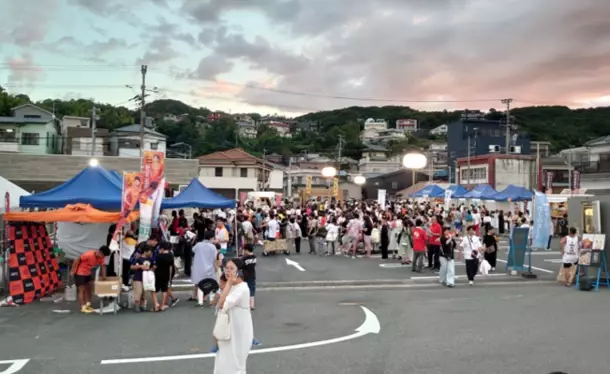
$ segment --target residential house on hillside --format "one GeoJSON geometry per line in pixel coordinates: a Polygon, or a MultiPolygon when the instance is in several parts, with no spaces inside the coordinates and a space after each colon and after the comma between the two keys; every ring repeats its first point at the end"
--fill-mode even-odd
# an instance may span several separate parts
{"type": "Polygon", "coordinates": [[[360,135],[361,141],[365,142],[375,141],[379,136],[379,132],[388,130],[388,123],[383,119],[376,119],[370,118],[365,120],[363,129],[360,135]]]}
{"type": "Polygon", "coordinates": [[[400,156],[390,156],[389,150],[383,146],[370,143],[364,143],[364,148],[362,153],[362,157],[359,161],[358,165],[358,169],[364,176],[368,178],[395,171],[402,167],[402,160],[400,156]]]}
{"type": "Polygon", "coordinates": [[[418,121],[415,119],[398,119],[396,122],[396,129],[400,130],[405,133],[412,133],[418,130],[418,121]]]}
{"type": "Polygon", "coordinates": [[[178,115],[173,114],[169,113],[164,115],[163,120],[170,122],[179,122],[189,117],[189,113],[185,113],[178,115]]]}
{"type": "MultiPolygon", "coordinates": [[[[132,124],[115,129],[110,135],[110,154],[115,156],[132,157],[140,157],[140,124],[132,124]]],[[[144,150],[151,150],[166,153],[166,136],[156,131],[150,126],[151,122],[148,122],[144,129],[144,150]]]]}
{"type": "Polygon", "coordinates": [[[261,190],[283,192],[283,170],[280,166],[269,163],[246,152],[240,148],[236,148],[225,151],[216,152],[199,157],[199,179],[202,184],[211,189],[225,196],[239,200],[240,192],[257,191],[261,190]]]}
{"type": "Polygon", "coordinates": [[[296,122],[296,131],[299,132],[315,132],[319,131],[320,127],[320,122],[318,121],[314,121],[308,120],[306,121],[300,121],[296,122]]]}
{"type": "Polygon", "coordinates": [[[110,155],[110,144],[109,133],[107,129],[97,128],[95,131],[95,152],[93,152],[93,140],[91,124],[91,118],[74,116],[64,116],[61,121],[61,132],[60,136],[61,142],[61,149],[64,154],[78,155],[99,156],[110,155]]]}
{"type": "Polygon", "coordinates": [[[585,143],[582,147],[573,148],[562,150],[560,154],[579,174],[580,184],[579,189],[597,190],[606,189],[610,181],[610,136],[604,136],[585,143]]]}
{"type": "Polygon", "coordinates": [[[275,129],[277,132],[279,136],[289,138],[292,136],[290,129],[290,125],[284,122],[273,120],[268,120],[260,123],[264,124],[271,128],[275,129]]]}
{"type": "Polygon", "coordinates": [[[25,104],[12,109],[13,115],[9,117],[0,117],[0,152],[10,152],[34,154],[42,155],[47,154],[55,154],[60,152],[59,127],[54,114],[32,104],[25,104]]]}
{"type": "Polygon", "coordinates": [[[254,121],[244,121],[238,120],[240,121],[237,121],[238,132],[241,137],[248,138],[256,138],[257,136],[257,129],[254,123],[254,121]]]}
{"type": "Polygon", "coordinates": [[[448,125],[446,124],[444,124],[430,130],[429,133],[432,135],[439,136],[443,136],[447,135],[448,131],[448,125]]]}
{"type": "Polygon", "coordinates": [[[210,122],[214,122],[220,119],[224,116],[223,113],[219,112],[212,112],[207,115],[207,120],[210,122]]]}

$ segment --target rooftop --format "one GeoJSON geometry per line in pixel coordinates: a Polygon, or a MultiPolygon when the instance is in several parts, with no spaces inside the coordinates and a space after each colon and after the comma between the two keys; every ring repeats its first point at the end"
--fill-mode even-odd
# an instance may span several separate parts
{"type": "MultiPolygon", "coordinates": [[[[126,133],[140,133],[140,125],[138,124],[131,124],[133,125],[129,125],[118,128],[113,131],[113,133],[119,132],[126,133]]],[[[144,129],[145,133],[161,137],[166,138],[166,135],[163,134],[153,130],[145,126],[144,129]]]]}

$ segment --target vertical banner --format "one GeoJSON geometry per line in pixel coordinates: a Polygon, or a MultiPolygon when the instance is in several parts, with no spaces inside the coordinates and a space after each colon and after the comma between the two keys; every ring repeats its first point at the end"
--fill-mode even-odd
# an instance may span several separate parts
{"type": "MultiPolygon", "coordinates": [[[[6,221],[4,227],[3,236],[4,234],[4,248],[8,248],[8,230],[9,226],[8,221],[6,221]]],[[[7,192],[5,192],[5,213],[11,212],[10,211],[10,194],[7,190],[7,192]]],[[[2,261],[0,261],[0,266],[2,266],[2,261]]]]}
{"type": "Polygon", "coordinates": [[[150,151],[144,151],[142,159],[141,172],[143,180],[142,187],[142,191],[140,197],[140,225],[139,229],[138,242],[146,241],[149,237],[151,232],[151,227],[156,219],[158,219],[160,204],[158,200],[163,198],[164,176],[164,155],[162,152],[150,151]]]}
{"type": "Polygon", "coordinates": [[[386,200],[386,190],[384,189],[379,189],[378,192],[378,197],[377,199],[380,206],[385,210],[386,200]]]}
{"type": "Polygon", "coordinates": [[[114,251],[119,249],[117,241],[118,235],[126,222],[128,216],[135,210],[142,193],[143,178],[140,172],[125,172],[123,175],[123,179],[121,203],[121,210],[120,219],[116,226],[116,229],[113,235],[112,242],[110,248],[114,251]]]}
{"type": "Polygon", "coordinates": [[[306,181],[305,192],[308,196],[311,194],[312,188],[312,177],[310,176],[306,176],[306,181]]]}
{"type": "Polygon", "coordinates": [[[575,191],[580,189],[580,172],[577,170],[573,170],[572,173],[572,184],[571,188],[574,192],[575,191]]]}
{"type": "Polygon", "coordinates": [[[51,294],[57,290],[61,285],[58,262],[54,254],[52,244],[44,224],[36,223],[18,223],[9,225],[8,269],[9,275],[9,293],[16,304],[26,304],[51,294]]]}
{"type": "Polygon", "coordinates": [[[545,182],[546,189],[546,193],[548,194],[552,194],[552,192],[554,173],[551,171],[547,171],[546,174],[546,184],[545,182]]]}
{"type": "Polygon", "coordinates": [[[534,224],[532,228],[533,232],[531,248],[544,249],[548,248],[549,239],[552,233],[551,230],[552,225],[551,222],[551,212],[549,203],[546,195],[536,191],[535,194],[534,205],[534,219],[533,217],[534,224]]]}
{"type": "Polygon", "coordinates": [[[240,205],[243,205],[245,202],[247,198],[247,192],[241,192],[240,191],[239,196],[240,205]]]}
{"type": "Polygon", "coordinates": [[[339,191],[339,179],[340,178],[337,177],[333,178],[332,195],[336,199],[338,199],[339,191]]]}
{"type": "Polygon", "coordinates": [[[451,197],[453,192],[449,190],[445,190],[444,202],[445,206],[445,211],[449,211],[450,207],[451,197]]]}
{"type": "Polygon", "coordinates": [[[282,193],[276,193],[275,196],[275,205],[276,207],[280,207],[282,205],[283,195],[282,193]]]}

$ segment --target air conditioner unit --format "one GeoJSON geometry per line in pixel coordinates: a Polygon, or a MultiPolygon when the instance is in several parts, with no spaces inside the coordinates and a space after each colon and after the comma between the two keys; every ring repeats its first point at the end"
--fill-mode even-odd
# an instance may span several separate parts
{"type": "Polygon", "coordinates": [[[501,149],[499,145],[490,145],[489,148],[489,152],[492,153],[496,153],[500,152],[501,149]]]}
{"type": "Polygon", "coordinates": [[[510,153],[520,154],[521,152],[521,146],[511,146],[510,149],[510,153]]]}

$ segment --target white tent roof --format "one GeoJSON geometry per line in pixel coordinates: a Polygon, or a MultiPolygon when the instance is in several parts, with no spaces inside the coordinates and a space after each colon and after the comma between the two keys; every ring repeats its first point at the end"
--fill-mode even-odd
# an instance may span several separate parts
{"type": "Polygon", "coordinates": [[[2,199],[2,203],[0,206],[0,211],[5,211],[5,202],[4,198],[7,191],[10,196],[10,209],[17,208],[19,207],[20,196],[30,195],[30,193],[1,176],[0,177],[0,196],[2,199]]]}

